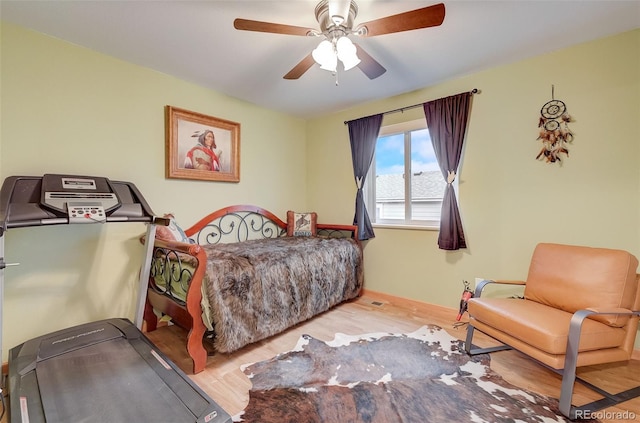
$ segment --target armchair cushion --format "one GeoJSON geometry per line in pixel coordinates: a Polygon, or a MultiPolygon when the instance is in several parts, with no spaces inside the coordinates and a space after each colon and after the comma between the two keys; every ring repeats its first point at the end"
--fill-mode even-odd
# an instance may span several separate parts
{"type": "MultiPolygon", "coordinates": [[[[482,300],[476,299],[470,299],[468,303],[469,314],[477,321],[494,328],[498,328],[502,332],[548,354],[557,355],[565,353],[568,337],[568,330],[572,314],[534,301],[509,298],[482,298],[482,300]]],[[[626,333],[624,329],[613,327],[591,319],[586,319],[583,324],[578,351],[580,352],[618,347],[624,343],[626,333]]]]}
{"type": "MultiPolygon", "coordinates": [[[[636,284],[636,271],[639,261],[627,251],[545,243],[541,243],[535,248],[529,269],[524,295],[525,299],[542,304],[571,313],[584,309],[595,307],[609,309],[632,309],[636,284]]],[[[614,327],[623,327],[628,321],[628,316],[596,315],[593,319],[614,327]]]]}

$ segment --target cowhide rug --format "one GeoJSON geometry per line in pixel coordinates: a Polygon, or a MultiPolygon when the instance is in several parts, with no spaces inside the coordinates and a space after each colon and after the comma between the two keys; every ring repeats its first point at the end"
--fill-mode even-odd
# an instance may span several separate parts
{"type": "Polygon", "coordinates": [[[486,354],[470,357],[464,351],[463,342],[454,338],[438,326],[430,325],[408,334],[369,334],[355,337],[337,334],[334,340],[326,343],[306,335],[302,336],[294,350],[280,354],[269,360],[245,366],[241,369],[252,381],[249,404],[244,411],[233,418],[235,422],[275,423],[346,422],[422,423],[427,422],[569,422],[558,411],[556,400],[511,385],[490,369],[490,356],[486,354]]]}

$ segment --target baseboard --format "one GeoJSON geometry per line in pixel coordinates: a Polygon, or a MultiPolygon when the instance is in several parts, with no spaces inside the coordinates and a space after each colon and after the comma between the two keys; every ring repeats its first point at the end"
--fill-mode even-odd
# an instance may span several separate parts
{"type": "MultiPolygon", "coordinates": [[[[362,296],[371,296],[396,305],[428,311],[429,310],[438,309],[442,311],[457,314],[458,310],[456,309],[444,306],[411,299],[403,297],[396,296],[382,292],[364,289],[362,291],[362,296]]],[[[636,360],[640,360],[640,349],[634,349],[631,356],[631,359],[636,360]]]]}
{"type": "Polygon", "coordinates": [[[435,304],[393,295],[373,290],[363,289],[362,292],[362,296],[370,296],[401,306],[412,308],[419,310],[430,310],[437,309],[446,313],[452,313],[453,317],[457,314],[458,310],[453,308],[435,304]]]}

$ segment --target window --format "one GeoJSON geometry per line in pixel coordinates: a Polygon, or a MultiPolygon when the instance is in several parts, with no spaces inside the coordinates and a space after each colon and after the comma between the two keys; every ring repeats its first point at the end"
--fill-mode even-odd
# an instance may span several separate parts
{"type": "Polygon", "coordinates": [[[390,226],[439,228],[440,217],[443,197],[446,184],[438,165],[424,118],[414,121],[382,127],[377,141],[374,159],[367,177],[364,190],[368,213],[373,224],[377,226],[390,226]]]}

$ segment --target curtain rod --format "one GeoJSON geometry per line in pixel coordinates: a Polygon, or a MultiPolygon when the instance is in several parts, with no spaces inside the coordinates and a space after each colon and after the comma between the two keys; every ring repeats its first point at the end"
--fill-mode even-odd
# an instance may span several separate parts
{"type": "MultiPolygon", "coordinates": [[[[388,111],[381,113],[384,115],[399,112],[403,112],[407,110],[422,106],[425,102],[421,103],[420,103],[388,111]]],[[[476,88],[475,88],[468,92],[474,94],[478,93],[480,91],[476,88]]],[[[351,121],[344,121],[345,126],[346,125],[351,121]]],[[[367,116],[365,117],[369,117],[371,116],[367,116]]]]}

